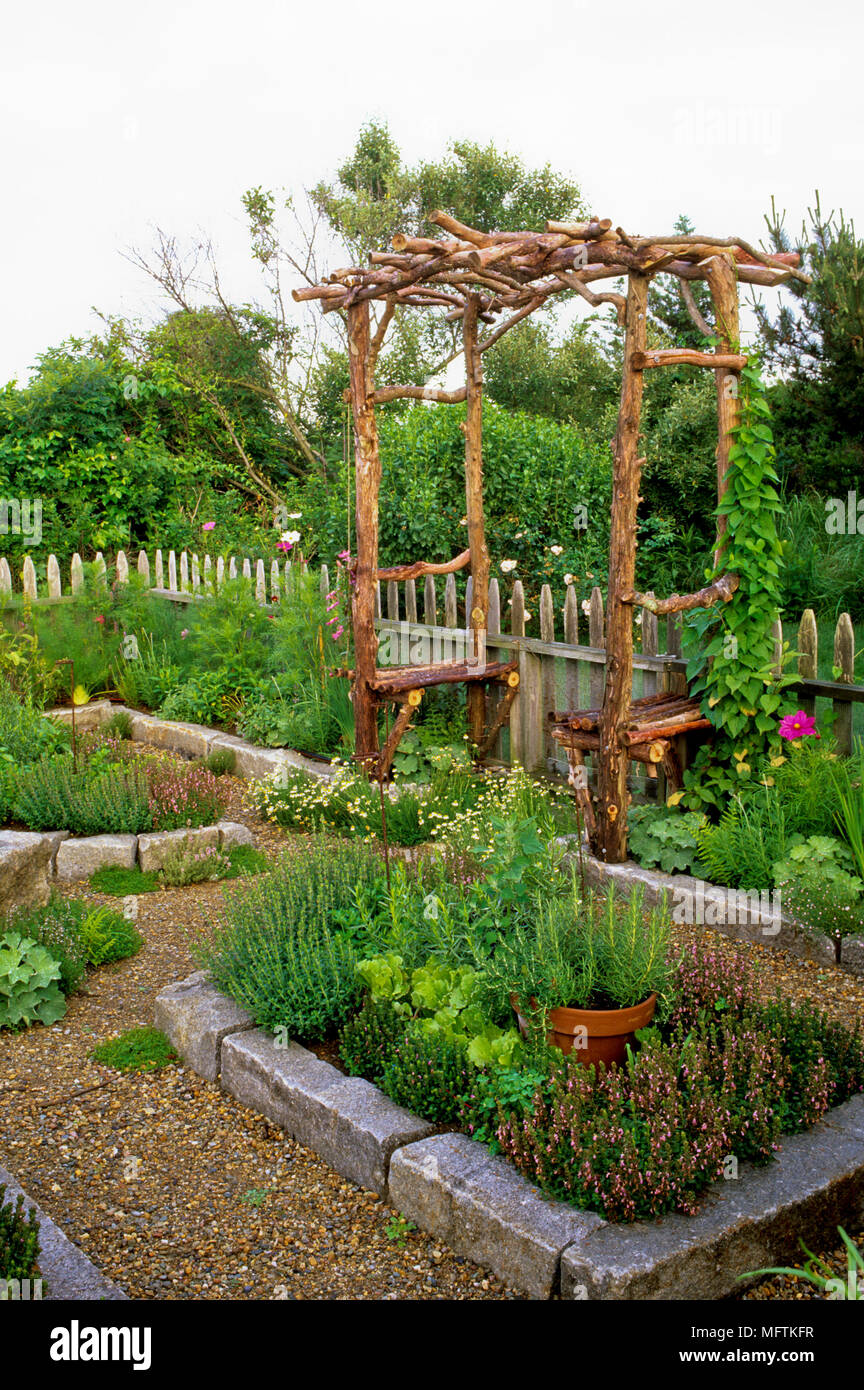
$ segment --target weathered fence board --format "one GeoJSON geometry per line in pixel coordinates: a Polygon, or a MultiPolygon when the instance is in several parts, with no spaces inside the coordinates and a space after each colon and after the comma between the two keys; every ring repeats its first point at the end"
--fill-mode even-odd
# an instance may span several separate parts
{"type": "MultiPolygon", "coordinates": [[[[510,725],[499,733],[492,755],[538,768],[557,760],[557,749],[548,742],[548,711],[601,704],[605,680],[605,626],[603,593],[596,585],[581,606],[576,588],[569,584],[559,610],[550,584],[541,587],[537,614],[528,613],[523,582],[517,579],[505,606],[498,578],[490,580],[487,659],[519,659],[521,687],[512,707],[510,725]]],[[[212,556],[158,549],[151,555],[140,549],[134,562],[139,580],[171,601],[190,602],[222,587],[227,580],[244,576],[262,605],[290,593],[298,568],[296,562],[271,560],[268,567],[262,558],[212,556]]],[[[820,680],[818,630],[815,614],[809,608],[801,617],[792,643],[797,653],[797,682],[792,688],[805,711],[816,712],[818,700],[829,702],[834,715],[833,733],[843,754],[852,749],[854,705],[864,701],[864,685],[855,682],[855,633],[849,614],[840,614],[833,637],[833,680],[820,680]]],[[[425,576],[422,594],[422,621],[418,621],[420,604],[415,580],[377,585],[376,616],[380,628],[407,623],[408,646],[422,634],[447,654],[464,635],[471,601],[468,585],[461,600],[455,574],[450,573],[441,587],[434,575],[425,576]]],[[[681,657],[681,616],[671,614],[661,626],[655,615],[642,608],[637,616],[637,642],[634,657],[634,698],[682,681],[685,667],[681,657]]],[[[38,569],[29,555],[14,575],[6,557],[0,557],[0,605],[18,596],[32,603],[63,603],[85,586],[85,567],[78,553],[72,557],[66,579],[54,554],[38,569]]],[[[131,564],[122,550],[109,566],[99,552],[91,568],[97,583],[129,583],[131,564]]],[[[783,657],[783,626],[778,621],[773,632],[775,669],[780,669],[783,657]]],[[[328,566],[320,566],[319,579],[322,595],[331,592],[328,566]]],[[[490,719],[501,696],[497,686],[489,690],[490,719]]]]}

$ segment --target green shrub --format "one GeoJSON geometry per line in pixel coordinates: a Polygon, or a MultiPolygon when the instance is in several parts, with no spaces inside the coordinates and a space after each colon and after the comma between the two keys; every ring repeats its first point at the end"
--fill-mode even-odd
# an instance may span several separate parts
{"type": "Polygon", "coordinates": [[[95,966],[109,964],[136,954],[142,948],[143,940],[134,924],[121,914],[106,906],[91,906],[81,915],[80,926],[81,937],[90,965],[95,966]]]}
{"type": "Polygon", "coordinates": [[[230,868],[225,877],[229,879],[249,876],[270,872],[272,865],[266,854],[249,844],[245,844],[232,847],[228,854],[230,868]]]}
{"type": "Polygon", "coordinates": [[[205,761],[205,765],[212,774],[217,777],[233,773],[236,766],[236,754],[233,748],[227,747],[217,747],[210,752],[205,761]]]}
{"type": "Polygon", "coordinates": [[[749,891],[762,890],[773,886],[773,865],[784,858],[793,841],[784,806],[774,788],[764,787],[749,800],[736,795],[715,825],[706,824],[698,833],[698,861],[708,881],[725,886],[744,888],[749,891]]]}
{"type": "Polygon", "coordinates": [[[381,1087],[395,1102],[435,1124],[450,1124],[458,1117],[463,1096],[470,1088],[474,1072],[465,1044],[442,1031],[429,1032],[414,1022],[390,1051],[381,1075],[381,1087]]]}
{"type": "Polygon", "coordinates": [[[273,1031],[284,1028],[290,1036],[315,1040],[345,1022],[358,1002],[361,986],[355,971],[357,953],[345,926],[355,913],[355,893],[377,882],[380,868],[376,855],[362,846],[340,846],[312,841],[302,858],[288,856],[268,874],[226,894],[225,923],[216,927],[210,940],[197,948],[200,963],[210,971],[214,984],[247,1009],[258,1025],[273,1031]]]}
{"type": "Polygon", "coordinates": [[[358,1013],[347,1021],[340,1035],[340,1056],[349,1075],[360,1076],[376,1083],[380,1082],[386,1064],[394,1048],[403,1037],[407,1027],[406,1019],[399,1015],[388,1000],[377,1000],[368,996],[358,1013]]]}
{"type": "Polygon", "coordinates": [[[228,855],[214,845],[199,847],[186,836],[180,843],[172,848],[166,856],[161,869],[161,876],[164,884],[169,887],[179,887],[201,882],[211,882],[224,879],[231,874],[231,862],[228,855]]]}
{"type": "Polygon", "coordinates": [[[161,891],[162,885],[156,873],[143,871],[136,865],[130,868],[118,866],[105,866],[95,871],[89,879],[90,887],[95,891],[120,897],[133,896],[141,893],[161,891]]]}
{"type": "Polygon", "coordinates": [[[841,961],[843,939],[864,933],[864,881],[834,865],[786,861],[786,865],[778,867],[778,886],[782,893],[784,910],[792,915],[806,930],[827,935],[834,944],[836,963],[841,961]]]}
{"type": "Polygon", "coordinates": [[[127,741],[132,739],[132,718],[127,710],[116,710],[110,717],[103,727],[103,731],[111,738],[127,741]]]}
{"type": "Polygon", "coordinates": [[[628,816],[628,849],[632,857],[645,867],[658,867],[665,873],[693,873],[698,847],[698,833],[707,823],[707,819],[702,812],[671,811],[659,806],[644,805],[631,807],[628,816]]]}
{"type": "Polygon", "coordinates": [[[94,775],[85,768],[75,773],[70,758],[46,759],[23,770],[18,778],[15,793],[14,814],[31,830],[67,829],[72,835],[87,836],[103,833],[138,834],[154,828],[147,777],[140,765],[94,775]]]}
{"type": "Polygon", "coordinates": [[[219,785],[217,778],[201,763],[182,764],[167,758],[152,758],[147,766],[147,778],[149,785],[149,800],[154,829],[161,830],[183,829],[212,824],[220,819],[228,794],[227,789],[219,785]]]}
{"type": "Polygon", "coordinates": [[[13,910],[0,922],[0,932],[12,930],[44,947],[60,967],[59,983],[63,994],[68,995],[74,992],[84,975],[88,960],[80,929],[82,916],[89,910],[88,905],[53,894],[47,905],[13,910]]]}
{"type": "Polygon", "coordinates": [[[151,1072],[176,1063],[179,1059],[166,1036],[155,1028],[139,1027],[107,1040],[93,1049],[91,1055],[96,1061],[121,1072],[151,1072]]]}
{"type": "Polygon", "coordinates": [[[802,739],[789,742],[787,752],[772,761],[764,773],[773,779],[776,793],[783,806],[789,831],[807,835],[836,835],[836,818],[840,810],[840,794],[837,777],[843,765],[831,740],[824,737],[820,740],[802,739]]]}
{"type": "Polygon", "coordinates": [[[19,1028],[39,1021],[48,1026],[66,1013],[66,1002],[58,982],[61,974],[60,965],[44,947],[14,931],[7,931],[0,940],[0,1027],[19,1028]]]}
{"type": "Polygon", "coordinates": [[[30,1206],[25,1217],[23,1195],[19,1194],[14,1201],[5,1201],[6,1185],[0,1183],[0,1280],[30,1280],[37,1270],[40,1251],[39,1236],[40,1224],[36,1218],[34,1206],[30,1206]]]}
{"type": "Polygon", "coordinates": [[[66,726],[42,715],[35,705],[17,694],[4,679],[0,676],[0,766],[4,763],[19,766],[34,762],[67,748],[70,740],[70,731],[66,726]]]}
{"type": "Polygon", "coordinates": [[[512,993],[519,997],[521,1013],[527,1018],[533,999],[541,1012],[559,1006],[593,1009],[628,1008],[643,1002],[653,991],[662,995],[669,982],[669,916],[665,908],[644,909],[641,893],[620,900],[610,891],[604,902],[592,896],[583,901],[575,883],[566,898],[548,900],[538,896],[532,923],[523,930],[503,938],[483,971],[482,985],[491,1018],[507,1017],[512,993]]]}

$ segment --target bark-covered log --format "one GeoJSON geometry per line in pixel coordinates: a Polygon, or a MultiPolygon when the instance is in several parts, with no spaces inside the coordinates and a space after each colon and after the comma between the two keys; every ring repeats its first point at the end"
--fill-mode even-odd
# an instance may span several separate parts
{"type": "Polygon", "coordinates": [[[610,588],[606,621],[607,676],[599,729],[601,749],[599,772],[598,822],[594,841],[595,853],[607,862],[618,863],[626,859],[627,812],[629,801],[627,782],[628,759],[622,738],[629,717],[632,687],[633,637],[632,611],[620,600],[619,589],[632,589],[635,572],[636,530],[641,473],[639,438],[644,374],[633,367],[633,357],[646,348],[648,280],[639,274],[629,276],[622,381],[613,472],[613,499],[610,535],[609,571],[619,582],[610,588]]]}
{"type": "MultiPolygon", "coordinates": [[[[489,574],[489,554],[486,541],[483,500],[482,434],[482,409],[483,381],[482,360],[478,345],[478,308],[476,298],[469,297],[463,321],[463,340],[466,372],[467,402],[466,420],[464,424],[466,511],[471,562],[472,590],[472,609],[465,621],[474,633],[474,653],[485,652],[488,606],[489,574]]],[[[482,741],[486,723],[486,691],[480,684],[469,688],[467,699],[470,742],[479,746],[482,741]]]]}
{"type": "Polygon", "coordinates": [[[686,365],[705,367],[715,370],[741,371],[747,364],[748,359],[744,355],[732,353],[716,353],[687,349],[665,349],[661,350],[651,350],[636,356],[634,366],[637,371],[657,367],[686,365]]]}
{"type": "MultiPolygon", "coordinates": [[[[736,270],[725,255],[717,255],[707,262],[706,269],[708,284],[713,302],[719,352],[737,351],[739,342],[739,309],[736,270]]],[[[739,419],[738,381],[736,374],[722,368],[715,372],[718,427],[718,440],[716,449],[717,503],[722,501],[726,491],[733,431],[739,419]]],[[[717,518],[717,541],[715,553],[715,565],[719,564],[722,540],[727,528],[726,516],[722,515],[717,518]]]]}
{"type": "Polygon", "coordinates": [[[377,580],[401,582],[427,575],[440,575],[449,574],[460,570],[470,563],[471,557],[471,549],[466,549],[451,561],[438,563],[434,562],[417,561],[409,564],[377,570],[377,580]]]}
{"type": "Polygon", "coordinates": [[[665,599],[658,599],[649,594],[645,594],[634,590],[621,590],[619,596],[622,603],[645,608],[658,616],[712,606],[718,601],[729,602],[739,586],[740,580],[737,574],[723,574],[720,578],[701,590],[691,594],[683,595],[674,594],[665,599]]]}
{"type": "Polygon", "coordinates": [[[373,400],[374,383],[369,378],[370,323],[368,303],[352,305],[348,312],[348,339],[351,398],[355,436],[356,516],[356,558],[353,570],[352,614],[355,654],[353,702],[355,725],[355,751],[360,764],[370,770],[378,752],[377,703],[373,691],[378,645],[374,626],[376,584],[378,564],[379,498],[381,466],[373,400]]]}

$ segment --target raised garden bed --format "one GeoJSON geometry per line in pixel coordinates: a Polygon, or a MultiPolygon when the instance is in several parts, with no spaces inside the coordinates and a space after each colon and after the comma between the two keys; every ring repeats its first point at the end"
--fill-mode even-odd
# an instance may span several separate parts
{"type": "Polygon", "coordinates": [[[254,843],[254,837],[247,827],[235,822],[221,821],[211,826],[137,835],[103,835],[74,838],[64,831],[39,832],[0,830],[0,901],[5,909],[17,906],[41,905],[47,902],[53,885],[86,880],[101,868],[139,868],[145,873],[161,869],[169,855],[186,841],[196,850],[211,847],[227,851],[236,846],[254,843]]]}
{"type": "Polygon", "coordinates": [[[671,1214],[658,1221],[621,1226],[545,1197],[505,1161],[463,1134],[432,1134],[429,1123],[394,1104],[373,1084],[348,1077],[294,1042],[281,1047],[199,973],[163,991],[156,1000],[156,1022],[190,1066],[325,1158],[340,1174],[386,1197],[407,1218],[533,1297],[580,1299],[717,1299],[736,1291],[738,1274],[796,1256],[798,1237],[814,1243],[829,1225],[854,1224],[864,1216],[864,1096],[858,1095],[835,1109],[807,1133],[786,1137],[778,1157],[764,1169],[742,1163],[736,1179],[713,1184],[695,1216],[671,1214]]]}

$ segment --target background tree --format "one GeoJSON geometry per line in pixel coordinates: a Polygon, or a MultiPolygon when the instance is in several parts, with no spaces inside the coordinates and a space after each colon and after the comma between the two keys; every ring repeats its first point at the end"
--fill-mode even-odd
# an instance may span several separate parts
{"type": "Polygon", "coordinates": [[[771,248],[777,251],[798,250],[813,282],[807,286],[791,282],[774,318],[760,301],[755,305],[766,362],[779,376],[770,393],[779,463],[787,489],[816,488],[824,492],[839,492],[860,483],[864,467],[864,245],[842,211],[824,216],[818,194],[796,241],[785,229],[785,214],[778,215],[774,200],[766,220],[771,248]]]}

